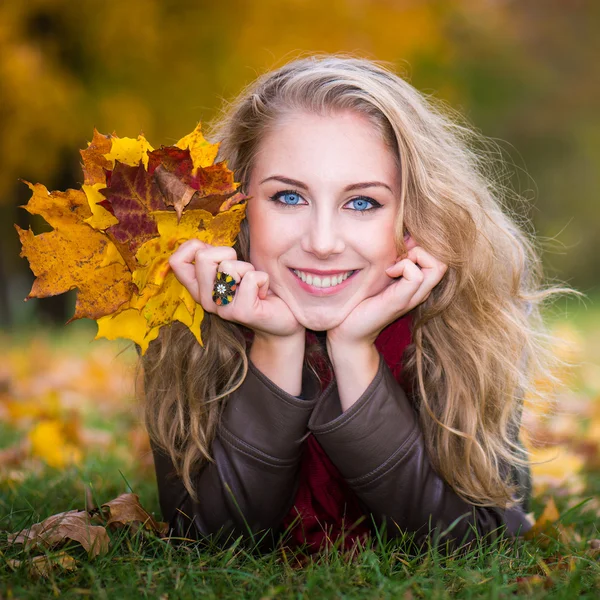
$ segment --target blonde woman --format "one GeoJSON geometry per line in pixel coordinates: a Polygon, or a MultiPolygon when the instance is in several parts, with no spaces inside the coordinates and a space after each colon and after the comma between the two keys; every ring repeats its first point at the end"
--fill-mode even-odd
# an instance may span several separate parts
{"type": "Polygon", "coordinates": [[[144,358],[147,425],[153,448],[162,510],[175,535],[195,538],[212,535],[221,540],[269,532],[315,550],[328,541],[349,544],[383,527],[388,537],[410,534],[417,542],[429,539],[458,543],[505,534],[512,537],[528,531],[529,471],[527,457],[519,441],[522,399],[535,375],[546,370],[538,305],[547,293],[540,288],[539,262],[526,236],[500,208],[503,200],[486,174],[486,161],[473,150],[476,136],[444,114],[396,74],[371,61],[346,57],[322,56],[297,60],[259,78],[230,105],[211,133],[248,196],[247,215],[235,247],[214,247],[195,240],[183,244],[170,259],[173,272],[207,313],[202,324],[203,348],[186,328],[173,325],[154,342],[144,358]]]}

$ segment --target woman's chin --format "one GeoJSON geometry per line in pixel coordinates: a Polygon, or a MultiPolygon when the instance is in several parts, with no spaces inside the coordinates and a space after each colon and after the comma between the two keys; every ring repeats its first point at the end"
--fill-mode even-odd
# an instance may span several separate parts
{"type": "Polygon", "coordinates": [[[304,314],[300,315],[296,315],[298,322],[307,329],[314,331],[328,331],[335,328],[342,323],[346,315],[332,314],[304,314]]]}

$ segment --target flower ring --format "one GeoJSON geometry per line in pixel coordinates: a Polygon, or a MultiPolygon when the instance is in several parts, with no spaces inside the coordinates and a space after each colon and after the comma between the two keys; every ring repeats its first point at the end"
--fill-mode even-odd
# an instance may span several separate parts
{"type": "Polygon", "coordinates": [[[237,286],[235,279],[229,274],[222,272],[217,272],[212,295],[215,304],[220,306],[229,304],[233,300],[237,286]]]}

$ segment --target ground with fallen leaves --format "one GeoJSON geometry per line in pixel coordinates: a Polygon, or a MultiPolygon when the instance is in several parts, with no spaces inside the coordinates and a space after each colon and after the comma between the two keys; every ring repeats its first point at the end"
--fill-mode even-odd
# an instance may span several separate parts
{"type": "MultiPolygon", "coordinates": [[[[165,524],[161,522],[151,455],[136,394],[136,353],[127,342],[91,341],[95,332],[88,322],[75,323],[57,331],[0,333],[2,357],[0,364],[0,598],[62,596],[186,598],[236,596],[264,598],[367,597],[510,597],[517,595],[558,598],[597,597],[600,584],[600,307],[593,302],[587,310],[582,305],[553,318],[552,326],[560,341],[555,351],[575,366],[558,374],[566,383],[555,402],[527,406],[523,439],[533,454],[534,495],[532,517],[537,522],[528,539],[480,546],[463,555],[439,556],[433,549],[416,555],[405,545],[378,542],[349,556],[336,549],[309,558],[281,549],[264,556],[236,543],[225,549],[197,543],[175,544],[164,538],[165,524]]],[[[540,381],[541,390],[550,383],[540,381]]]]}

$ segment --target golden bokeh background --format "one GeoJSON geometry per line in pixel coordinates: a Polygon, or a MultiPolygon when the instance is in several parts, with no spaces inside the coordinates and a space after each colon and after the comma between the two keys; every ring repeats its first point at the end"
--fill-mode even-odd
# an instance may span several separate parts
{"type": "Polygon", "coordinates": [[[498,141],[513,171],[511,184],[525,200],[512,208],[535,226],[549,276],[565,281],[594,297],[598,285],[600,244],[598,203],[600,195],[600,70],[596,64],[600,51],[600,3],[589,0],[238,0],[211,2],[203,0],[27,0],[7,0],[0,4],[0,130],[2,134],[0,177],[0,325],[29,323],[47,315],[60,322],[71,316],[72,297],[22,303],[33,279],[25,259],[19,258],[19,242],[12,223],[42,231],[45,225],[17,207],[26,202],[30,191],[18,179],[43,183],[50,189],[78,188],[82,181],[78,151],[92,138],[93,130],[133,137],[142,131],[155,147],[172,143],[193,129],[198,121],[208,122],[220,108],[259,74],[296,56],[319,52],[343,52],[387,62],[421,90],[464,114],[480,132],[498,141]]]}

